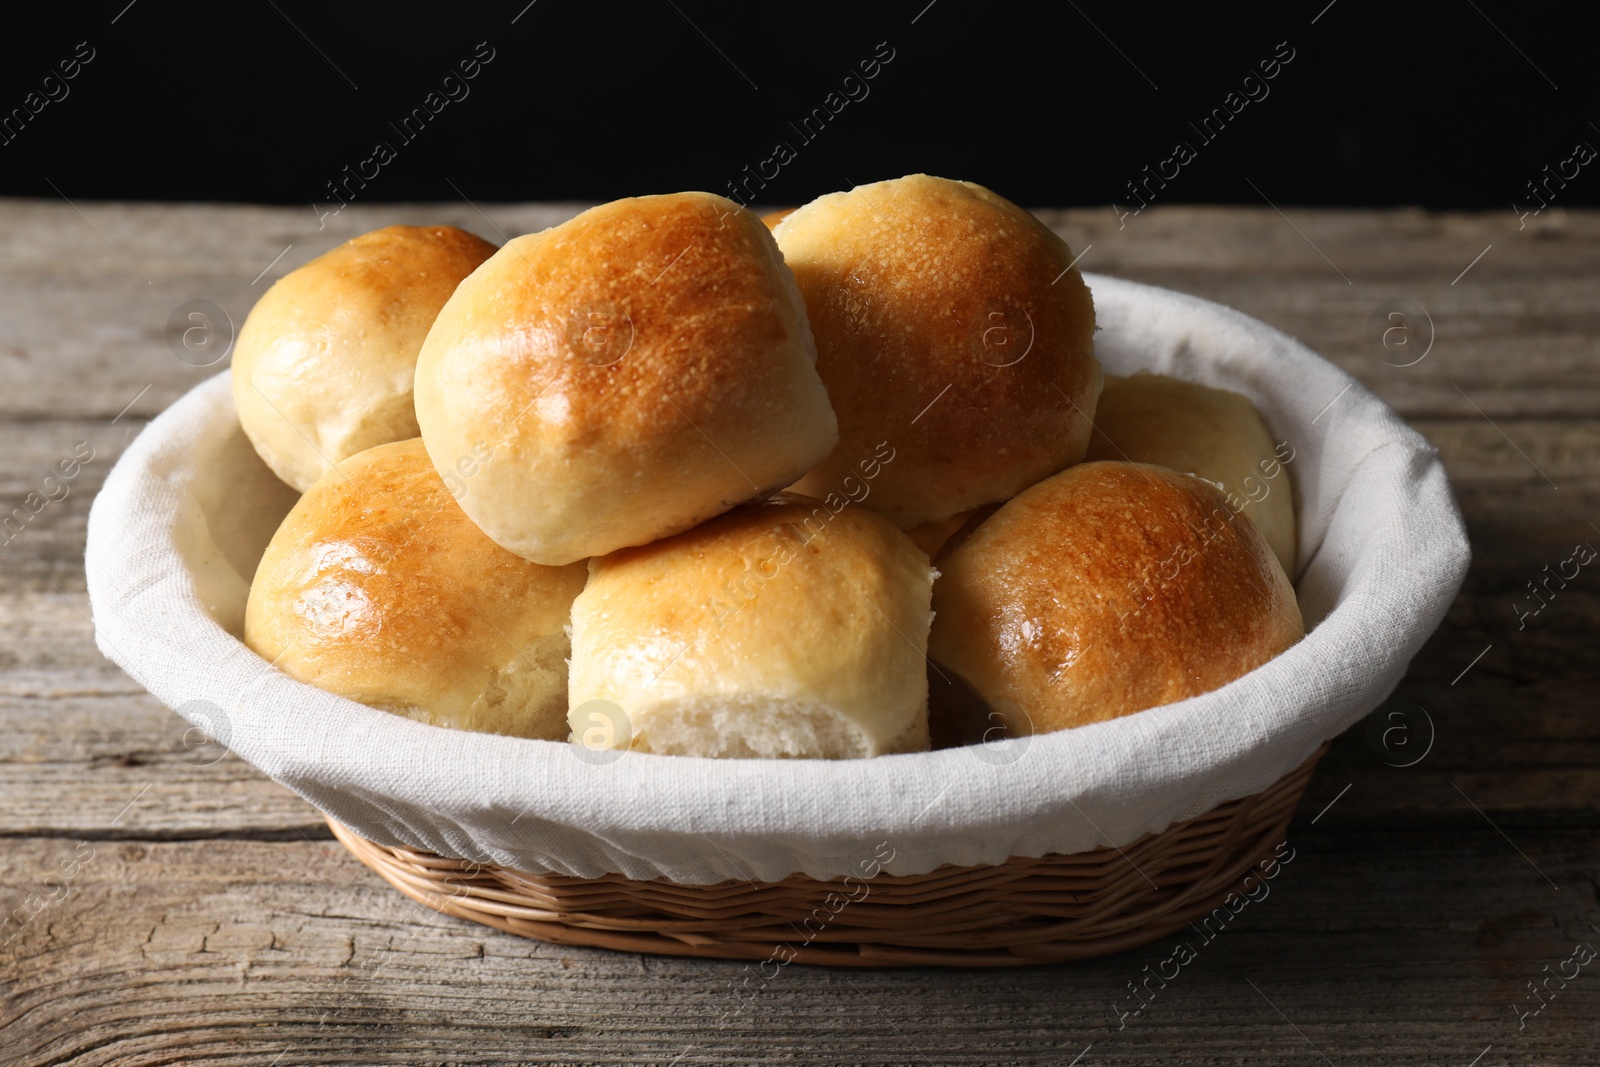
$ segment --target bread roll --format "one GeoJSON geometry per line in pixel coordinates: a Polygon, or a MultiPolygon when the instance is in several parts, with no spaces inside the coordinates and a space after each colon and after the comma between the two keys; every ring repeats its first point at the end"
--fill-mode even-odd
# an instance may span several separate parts
{"type": "Polygon", "coordinates": [[[1107,377],[1095,417],[1096,427],[1087,458],[1152,463],[1198,476],[1221,487],[1234,510],[1241,510],[1255,523],[1288,575],[1296,574],[1296,526],[1292,482],[1285,460],[1294,454],[1275,444],[1255,406],[1243,395],[1141,370],[1130,377],[1107,377]]]}
{"type": "Polygon", "coordinates": [[[1255,526],[1234,514],[1214,485],[1155,465],[1091,461],[1069,468],[1013,498],[941,561],[929,657],[974,689],[1013,734],[1047,732],[1102,721],[1216,689],[1271,659],[1303,636],[1302,622],[1292,586],[1255,526]]]}
{"type": "Polygon", "coordinates": [[[942,521],[915,526],[905,531],[910,540],[932,559],[937,558],[943,548],[962,528],[976,512],[969,511],[959,513],[942,521]]]}
{"type": "Polygon", "coordinates": [[[255,304],[240,330],[232,359],[232,391],[242,427],[264,461],[283,481],[303,492],[332,465],[378,444],[415,437],[419,432],[413,405],[413,380],[418,351],[436,315],[460,281],[494,252],[495,246],[453,226],[417,227],[396,225],[356,237],[280,278],[255,304]]]}
{"type": "Polygon", "coordinates": [[[418,359],[416,411],[428,452],[442,472],[480,450],[485,457],[477,474],[463,483],[462,507],[495,542],[535,562],[558,565],[680,532],[739,503],[782,488],[823,458],[837,441],[837,423],[815,366],[815,353],[803,305],[769,231],[754,214],[712,193],[684,193],[621,200],[586,211],[563,225],[513,240],[463,283],[439,315],[418,359]]]}
{"type": "Polygon", "coordinates": [[[778,224],[785,218],[794,212],[796,208],[788,208],[773,211],[761,216],[763,223],[770,229],[775,229],[778,224]]]}
{"type": "Polygon", "coordinates": [[[570,700],[574,735],[585,733],[582,711],[593,700],[609,701],[621,709],[628,727],[606,731],[609,747],[715,757],[854,758],[929,748],[925,651],[933,571],[927,558],[892,523],[854,506],[834,513],[820,501],[786,495],[744,506],[675,537],[591,560],[589,582],[574,604],[570,700]]]}
{"type": "Polygon", "coordinates": [[[818,368],[839,417],[840,441],[829,457],[792,487],[797,491],[826,499],[881,442],[896,452],[863,504],[906,528],[943,521],[959,512],[1008,497],[1084,456],[1101,376],[1093,351],[1093,303],[1066,244],[1032,215],[981,186],[918,174],[823,196],[782,219],[774,233],[806,302],[818,350],[818,368]]]}
{"type": "Polygon", "coordinates": [[[566,633],[570,605],[587,578],[582,563],[555,569],[533,564],[496,546],[461,512],[429,460],[418,438],[373,448],[346,461],[311,487],[281,524],[257,569],[246,609],[245,643],[292,677],[356,701],[435,725],[532,738],[566,740],[566,633]]]}

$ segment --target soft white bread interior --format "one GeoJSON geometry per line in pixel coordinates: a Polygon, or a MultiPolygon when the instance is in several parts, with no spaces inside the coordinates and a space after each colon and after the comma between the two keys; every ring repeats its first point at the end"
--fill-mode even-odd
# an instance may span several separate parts
{"type": "Polygon", "coordinates": [[[496,546],[460,511],[417,439],[376,447],[347,460],[312,486],[285,518],[258,566],[247,603],[245,643],[292,677],[362,703],[435,725],[548,740],[567,739],[566,664],[570,605],[587,578],[583,563],[554,568],[534,564],[496,546]]]}
{"type": "Polygon", "coordinates": [[[651,752],[719,757],[854,758],[929,748],[925,657],[934,573],[926,556],[887,520],[854,506],[834,512],[818,500],[782,495],[761,503],[746,505],[669,539],[591,560],[589,582],[573,606],[570,700],[574,736],[584,737],[589,702],[607,700],[619,708],[626,728],[597,732],[603,745],[651,752]]]}
{"type": "MultiPolygon", "coordinates": [[[[1155,465],[1090,461],[1071,467],[1016,496],[941,559],[929,655],[941,668],[960,677],[1013,734],[1047,732],[1102,721],[1217,689],[1281,653],[1303,636],[1302,620],[1289,579],[1253,524],[1230,509],[1221,492],[1208,482],[1155,465]]],[[[943,736],[971,734],[957,727],[940,731],[943,736]]]]}
{"type": "Polygon", "coordinates": [[[858,465],[885,444],[895,453],[860,504],[909,529],[1004,499],[1084,456],[1101,381],[1093,350],[1094,308],[1069,246],[1031,214],[979,185],[918,174],[819,197],[778,221],[774,234],[804,296],[818,351],[818,368],[838,415],[841,439],[827,458],[791,488],[821,498],[850,496],[847,479],[859,478],[858,465]]]}
{"type": "Polygon", "coordinates": [[[461,506],[495,542],[537,563],[562,564],[678,533],[747,500],[782,488],[827,455],[837,439],[837,423],[815,366],[815,353],[804,307],[772,236],[758,216],[712,193],[684,193],[618,200],[592,209],[561,225],[512,240],[463,283],[439,315],[423,347],[416,375],[416,412],[427,449],[441,472],[476,454],[483,457],[474,476],[462,482],[461,506]]]}
{"type": "Polygon", "coordinates": [[[1252,401],[1240,394],[1142,370],[1128,377],[1107,377],[1097,410],[1088,459],[1153,463],[1202,478],[1220,487],[1231,503],[1255,523],[1288,575],[1296,574],[1296,523],[1293,484],[1288,461],[1294,454],[1288,443],[1276,444],[1252,401]]]}
{"type": "Polygon", "coordinates": [[[280,278],[253,307],[239,333],[232,360],[232,388],[241,425],[263,460],[282,480],[303,492],[337,462],[374,446],[419,435],[413,404],[413,379],[418,352],[435,317],[459,282],[494,252],[495,246],[453,226],[416,227],[395,225],[354,238],[280,278]]]}

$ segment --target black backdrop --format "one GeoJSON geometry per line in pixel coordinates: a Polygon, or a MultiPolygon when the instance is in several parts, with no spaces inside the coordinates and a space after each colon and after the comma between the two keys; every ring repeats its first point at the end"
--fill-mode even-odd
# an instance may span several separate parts
{"type": "Polygon", "coordinates": [[[563,0],[358,7],[292,0],[248,0],[238,5],[118,1],[10,10],[0,43],[0,195],[299,203],[367,202],[409,200],[590,200],[690,188],[729,193],[729,183],[765,175],[742,188],[765,204],[798,203],[824,191],[919,170],[977,180],[1029,206],[1194,202],[1536,208],[1528,183],[1552,206],[1596,203],[1600,162],[1585,164],[1579,142],[1599,148],[1595,40],[1558,7],[1485,0],[1420,5],[1344,0],[1251,5],[1166,5],[1098,1],[1030,6],[975,0],[769,7],[674,0],[605,5],[563,0]]]}

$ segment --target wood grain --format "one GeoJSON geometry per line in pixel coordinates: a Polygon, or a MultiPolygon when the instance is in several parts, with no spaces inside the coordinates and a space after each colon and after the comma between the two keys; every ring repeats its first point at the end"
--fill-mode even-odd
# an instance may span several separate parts
{"type": "MultiPolygon", "coordinates": [[[[1297,851],[1267,895],[1207,941],[1197,933],[1119,955],[1065,966],[1001,972],[903,970],[867,973],[795,966],[779,969],[551,946],[444,918],[397,895],[331,842],[92,842],[77,875],[15,935],[0,1041],[18,1063],[153,1064],[462,1063],[1066,1063],[1093,1043],[1088,1063],[1319,1063],[1312,1045],[1336,1064],[1468,1063],[1488,1044],[1500,1055],[1490,1062],[1582,1063],[1600,1043],[1600,976],[1585,970],[1519,1031],[1512,1003],[1529,1009],[1525,983],[1599,935],[1587,925],[1597,914],[1592,834],[1551,830],[1517,839],[1560,888],[1552,889],[1490,828],[1445,837],[1399,826],[1380,836],[1317,825],[1293,836],[1297,851]],[[1136,1016],[1129,986],[1160,966],[1183,939],[1198,955],[1136,1016]]],[[[80,850],[76,841],[32,840],[14,844],[7,890],[22,890],[80,850]]]]}
{"type": "Polygon", "coordinates": [[[1266,901],[1253,905],[1122,1030],[1110,1006],[1171,951],[1160,946],[1082,963],[1001,974],[910,970],[860,974],[789,966],[742,998],[743,965],[553,948],[441,917],[402,898],[333,843],[314,809],[232,757],[200,767],[182,757],[171,715],[95,649],[81,565],[87,507],[115,459],[150,418],[212,372],[177,360],[165,339],[168,315],[187,299],[215,300],[237,324],[273,278],[361,231],[393,222],[453,222],[496,241],[569,218],[576,205],[353,206],[320,231],[310,208],[79,204],[96,230],[64,203],[0,202],[0,514],[10,513],[80,441],[95,450],[65,497],[42,508],[0,552],[0,874],[0,1040],[4,1064],[595,1063],[1072,1063],[1322,1063],[1537,1063],[1591,1065],[1600,1042],[1600,972],[1588,966],[1519,1030],[1512,1006],[1580,941],[1600,944],[1600,720],[1592,713],[1600,668],[1600,581],[1585,574],[1521,629],[1513,606],[1530,582],[1580,540],[1600,541],[1600,366],[1593,280],[1600,271],[1600,212],[1551,212],[1520,233],[1511,213],[1154,208],[1119,225],[1110,209],[1043,212],[1094,270],[1183,289],[1237,307],[1301,338],[1392,403],[1441,450],[1476,552],[1466,586],[1395,695],[1432,716],[1432,748],[1414,767],[1387,766],[1358,726],[1324,758],[1291,835],[1299,854],[1266,901]],[[1432,318],[1435,345],[1419,364],[1398,368],[1369,335],[1373,311],[1403,298],[1432,318]]]}

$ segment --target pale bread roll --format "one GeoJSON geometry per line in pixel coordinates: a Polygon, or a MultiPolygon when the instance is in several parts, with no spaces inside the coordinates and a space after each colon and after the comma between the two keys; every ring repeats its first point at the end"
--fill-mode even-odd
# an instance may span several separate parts
{"type": "Polygon", "coordinates": [[[1093,352],[1093,303],[1067,245],[1032,215],[981,186],[918,174],[819,197],[779,221],[774,233],[806,302],[818,352],[817,366],[838,414],[841,440],[830,456],[791,488],[825,499],[881,441],[896,451],[864,505],[909,530],[1012,495],[1084,456],[1100,383],[1100,369],[1093,352]]]}
{"type": "Polygon", "coordinates": [[[598,735],[598,745],[652,752],[720,757],[852,758],[928,749],[926,643],[933,572],[928,560],[891,522],[855,506],[834,513],[820,501],[785,495],[744,506],[674,537],[591,560],[589,582],[573,605],[570,701],[573,736],[598,735]],[[592,701],[609,701],[622,710],[622,726],[591,731],[592,701]]]}
{"type": "Polygon", "coordinates": [[[557,227],[512,240],[462,284],[439,315],[416,366],[416,411],[428,452],[442,472],[480,450],[487,457],[460,497],[462,507],[495,542],[533,561],[558,565],[666,537],[789,483],[827,454],[837,439],[837,423],[815,366],[815,351],[800,298],[770,232],[754,214],[712,193],[683,193],[622,200],[596,207],[557,227]]]}
{"type": "Polygon", "coordinates": [[[435,725],[548,740],[566,740],[566,627],[572,602],[587,578],[584,564],[553,568],[533,564],[496,546],[460,511],[427,456],[419,438],[383,445],[352,457],[312,486],[285,518],[258,566],[246,606],[246,644],[292,677],[356,701],[435,725]]]}
{"type": "Polygon", "coordinates": [[[253,307],[239,332],[232,359],[233,394],[241,425],[263,460],[284,481],[302,493],[332,465],[376,445],[418,436],[413,400],[413,379],[418,353],[434,319],[459,282],[494,252],[495,246],[453,226],[417,227],[396,225],[376,230],[348,241],[277,280],[253,307]]]}
{"type": "MultiPolygon", "coordinates": [[[[1153,465],[1091,461],[1069,468],[1014,497],[941,561],[929,655],[934,662],[972,688],[1012,734],[1047,732],[1102,721],[1214,690],[1268,661],[1303,636],[1302,620],[1290,581],[1254,525],[1231,511],[1220,492],[1206,481],[1153,465]]],[[[944,733],[971,734],[957,727],[944,733]]]]}
{"type": "Polygon", "coordinates": [[[1293,484],[1283,445],[1275,445],[1256,407],[1242,394],[1142,371],[1127,377],[1107,377],[1098,405],[1088,459],[1153,463],[1200,477],[1221,487],[1232,507],[1250,517],[1265,538],[1287,574],[1296,574],[1296,525],[1293,484]]]}

